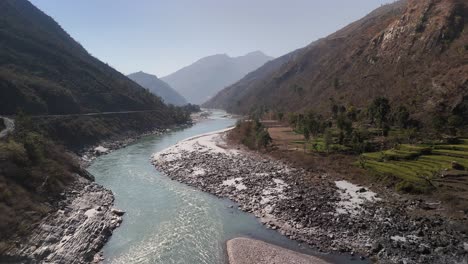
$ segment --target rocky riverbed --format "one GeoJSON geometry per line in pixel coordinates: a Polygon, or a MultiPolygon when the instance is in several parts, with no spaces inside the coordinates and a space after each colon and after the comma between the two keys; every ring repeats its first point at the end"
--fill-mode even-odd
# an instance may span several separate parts
{"type": "Polygon", "coordinates": [[[246,238],[236,238],[231,240],[227,241],[227,251],[229,258],[229,264],[253,264],[251,263],[260,264],[284,263],[305,264],[330,264],[330,263],[316,257],[303,254],[283,248],[260,241],[246,238]]]}
{"type": "Polygon", "coordinates": [[[155,166],[166,173],[169,177],[220,197],[227,197],[239,204],[240,209],[254,214],[267,226],[291,238],[308,244],[323,251],[337,251],[360,255],[384,263],[466,263],[468,259],[468,236],[457,228],[455,223],[439,216],[427,217],[415,217],[410,212],[435,206],[419,200],[404,199],[394,194],[374,193],[369,188],[352,184],[339,175],[315,174],[260,154],[246,150],[239,146],[227,146],[224,132],[203,135],[185,140],[170,148],[155,154],[152,159],[155,166]]]}
{"type": "Polygon", "coordinates": [[[29,236],[17,241],[16,246],[8,251],[7,255],[16,256],[7,263],[82,263],[101,262],[100,250],[112,234],[113,230],[119,226],[122,221],[123,212],[113,208],[114,198],[110,191],[87,179],[78,176],[72,187],[62,194],[63,198],[53,207],[59,209],[42,220],[32,231],[29,236]]]}

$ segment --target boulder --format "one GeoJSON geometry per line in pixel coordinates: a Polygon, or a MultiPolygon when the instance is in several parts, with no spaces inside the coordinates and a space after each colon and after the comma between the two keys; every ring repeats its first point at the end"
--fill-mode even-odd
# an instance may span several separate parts
{"type": "Polygon", "coordinates": [[[124,211],[114,208],[112,208],[111,211],[112,213],[118,216],[122,216],[126,213],[124,211]]]}

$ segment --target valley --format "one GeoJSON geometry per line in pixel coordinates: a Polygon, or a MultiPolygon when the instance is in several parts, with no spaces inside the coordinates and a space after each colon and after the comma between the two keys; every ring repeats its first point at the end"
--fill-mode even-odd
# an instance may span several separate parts
{"type": "Polygon", "coordinates": [[[88,263],[203,264],[317,264],[412,263],[459,264],[468,263],[468,33],[468,4],[463,0],[337,1],[343,8],[325,1],[269,2],[240,0],[187,2],[175,1],[78,1],[0,0],[0,264],[88,263]]]}

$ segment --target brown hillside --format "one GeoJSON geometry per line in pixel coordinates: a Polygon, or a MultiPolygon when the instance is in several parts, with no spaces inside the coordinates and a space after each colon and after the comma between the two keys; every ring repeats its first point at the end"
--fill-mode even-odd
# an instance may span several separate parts
{"type": "Polygon", "coordinates": [[[411,0],[397,2],[377,9],[362,19],[323,39],[317,41],[305,48],[294,53],[270,62],[237,83],[227,88],[204,105],[208,107],[220,107],[232,112],[245,113],[253,108],[261,106],[282,111],[294,111],[312,108],[319,110],[328,110],[330,98],[342,103],[362,107],[366,106],[370,100],[378,96],[385,96],[398,103],[406,104],[414,114],[423,112],[428,113],[436,109],[447,111],[455,110],[458,105],[461,110],[468,100],[468,34],[465,29],[468,12],[466,2],[454,0],[411,0]]]}

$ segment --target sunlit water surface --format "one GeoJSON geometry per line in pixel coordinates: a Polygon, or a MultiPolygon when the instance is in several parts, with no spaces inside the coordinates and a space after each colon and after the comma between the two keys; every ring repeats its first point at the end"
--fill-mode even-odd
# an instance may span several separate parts
{"type": "MultiPolygon", "coordinates": [[[[226,128],[235,124],[235,120],[224,117],[224,112],[215,112],[210,119],[201,122],[189,128],[177,130],[160,136],[148,136],[126,147],[96,159],[89,168],[98,183],[113,191],[115,198],[115,207],[126,211],[122,225],[116,230],[104,249],[105,263],[154,263],[169,264],[173,263],[184,264],[215,264],[226,263],[225,241],[240,236],[251,237],[310,254],[319,255],[310,249],[304,249],[295,242],[290,240],[276,232],[265,228],[251,215],[237,210],[235,204],[171,180],[152,166],[149,160],[152,154],[175,144],[179,141],[189,137],[226,128]]],[[[349,256],[325,256],[332,261],[342,263],[350,263],[349,256]]]]}

